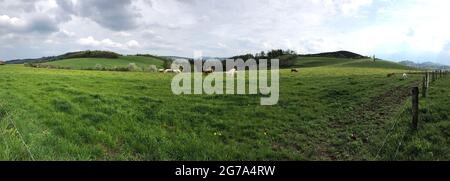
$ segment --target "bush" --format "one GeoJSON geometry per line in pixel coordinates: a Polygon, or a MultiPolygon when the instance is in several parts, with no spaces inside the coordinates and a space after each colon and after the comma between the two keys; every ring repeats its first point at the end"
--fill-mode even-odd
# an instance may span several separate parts
{"type": "Polygon", "coordinates": [[[96,64],[94,68],[96,70],[102,70],[104,67],[100,64],[96,64]]]}
{"type": "Polygon", "coordinates": [[[141,69],[134,63],[129,63],[127,67],[128,71],[138,71],[141,69]]]}
{"type": "Polygon", "coordinates": [[[116,67],[111,71],[129,71],[128,68],[129,67],[116,67]]]}
{"type": "Polygon", "coordinates": [[[147,70],[147,71],[152,72],[157,72],[158,70],[156,66],[157,65],[150,65],[147,70]]]}

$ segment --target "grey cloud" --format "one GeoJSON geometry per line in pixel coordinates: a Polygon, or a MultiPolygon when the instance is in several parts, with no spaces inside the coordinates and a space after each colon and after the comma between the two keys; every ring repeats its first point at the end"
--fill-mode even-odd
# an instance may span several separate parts
{"type": "Polygon", "coordinates": [[[57,3],[59,7],[62,11],[59,14],[63,16],[67,16],[74,15],[90,19],[103,27],[116,31],[130,30],[138,27],[137,19],[141,16],[135,10],[132,5],[132,0],[82,0],[74,3],[70,0],[58,0],[57,3]]]}
{"type": "Polygon", "coordinates": [[[85,0],[86,1],[80,1],[79,8],[81,16],[89,18],[101,25],[107,28],[118,31],[123,30],[128,30],[136,28],[137,24],[136,20],[139,16],[133,9],[131,6],[132,3],[131,0],[93,0],[89,1],[85,0]]]}
{"type": "Polygon", "coordinates": [[[57,5],[63,10],[67,13],[72,14],[76,13],[75,12],[75,6],[71,0],[60,0],[56,1],[57,5]]]}
{"type": "Polygon", "coordinates": [[[25,20],[16,17],[2,16],[0,20],[0,32],[5,34],[8,33],[16,33],[20,34],[36,32],[39,33],[51,33],[59,30],[59,29],[56,22],[55,24],[55,20],[46,15],[40,14],[38,14],[33,17],[29,19],[25,20]]]}
{"type": "Polygon", "coordinates": [[[26,31],[30,32],[49,33],[58,31],[59,29],[55,20],[45,15],[37,15],[31,19],[28,25],[25,30],[26,31]]]}

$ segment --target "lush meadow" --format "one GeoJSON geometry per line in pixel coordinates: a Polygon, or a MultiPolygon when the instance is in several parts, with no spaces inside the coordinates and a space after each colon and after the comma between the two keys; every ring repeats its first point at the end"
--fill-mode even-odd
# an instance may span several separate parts
{"type": "MultiPolygon", "coordinates": [[[[355,61],[344,59],[340,62],[316,67],[299,68],[299,73],[291,73],[290,69],[280,71],[280,100],[276,106],[260,106],[261,95],[173,95],[170,86],[173,75],[169,74],[142,72],[114,72],[33,68],[16,65],[0,66],[0,159],[5,160],[217,160],[370,160],[390,158],[387,151],[382,157],[378,156],[380,147],[385,141],[387,131],[401,112],[411,85],[417,84],[421,77],[411,76],[403,81],[399,75],[387,77],[388,72],[408,72],[405,67],[379,66],[384,62],[372,62],[364,60],[366,66],[344,66],[355,61]]],[[[436,159],[432,156],[423,158],[436,159]]]]}

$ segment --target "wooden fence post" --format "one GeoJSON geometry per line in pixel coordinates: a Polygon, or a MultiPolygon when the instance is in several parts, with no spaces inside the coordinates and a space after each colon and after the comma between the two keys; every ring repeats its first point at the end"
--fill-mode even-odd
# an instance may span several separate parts
{"type": "Polygon", "coordinates": [[[413,87],[412,90],[412,126],[414,130],[417,130],[418,124],[419,105],[419,88],[417,87],[413,87]]]}
{"type": "Polygon", "coordinates": [[[422,93],[422,97],[425,98],[427,93],[427,83],[426,76],[423,77],[422,93]]]}
{"type": "Polygon", "coordinates": [[[434,78],[433,77],[433,70],[431,73],[431,81],[432,83],[434,78]]]}
{"type": "Polygon", "coordinates": [[[433,83],[436,79],[436,76],[435,75],[436,71],[434,70],[432,73],[432,81],[433,83]]]}

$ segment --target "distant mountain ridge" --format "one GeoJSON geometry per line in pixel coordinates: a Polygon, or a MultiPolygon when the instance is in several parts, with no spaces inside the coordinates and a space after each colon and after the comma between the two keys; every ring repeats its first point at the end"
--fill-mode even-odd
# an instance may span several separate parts
{"type": "Polygon", "coordinates": [[[402,61],[398,63],[404,65],[411,67],[419,68],[424,69],[450,69],[450,66],[445,65],[437,63],[429,62],[417,63],[410,61],[402,61]]]}

